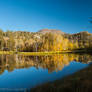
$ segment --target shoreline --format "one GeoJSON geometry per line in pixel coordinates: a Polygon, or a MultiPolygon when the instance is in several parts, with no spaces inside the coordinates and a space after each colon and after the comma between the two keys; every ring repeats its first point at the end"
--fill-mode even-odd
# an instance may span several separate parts
{"type": "Polygon", "coordinates": [[[9,51],[0,51],[0,54],[7,54],[12,55],[13,54],[26,55],[46,55],[59,54],[72,53],[92,53],[92,50],[88,49],[90,50],[73,50],[59,51],[51,51],[47,52],[49,51],[43,52],[23,52],[9,51]]]}

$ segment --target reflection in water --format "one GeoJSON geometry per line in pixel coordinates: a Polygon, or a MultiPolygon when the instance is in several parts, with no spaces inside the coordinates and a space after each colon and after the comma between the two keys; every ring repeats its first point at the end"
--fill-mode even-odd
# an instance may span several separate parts
{"type": "Polygon", "coordinates": [[[38,69],[39,67],[44,69],[48,69],[49,74],[50,73],[54,71],[58,71],[63,69],[65,65],[66,66],[69,65],[70,62],[73,61],[85,63],[90,63],[88,62],[92,61],[92,59],[91,54],[72,54],[69,53],[65,54],[52,55],[46,56],[31,56],[15,55],[0,55],[0,74],[1,74],[6,70],[8,70],[10,72],[14,70],[15,69],[25,68],[34,67],[38,69]]]}

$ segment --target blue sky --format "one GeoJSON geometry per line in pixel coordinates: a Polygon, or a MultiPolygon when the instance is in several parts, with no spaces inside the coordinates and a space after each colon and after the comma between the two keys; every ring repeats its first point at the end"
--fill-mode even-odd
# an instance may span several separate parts
{"type": "Polygon", "coordinates": [[[89,17],[92,17],[92,0],[0,0],[0,28],[4,30],[5,31],[9,29],[10,30],[14,30],[28,31],[35,32],[41,29],[46,29],[44,28],[53,29],[58,29],[64,31],[62,32],[70,33],[74,33],[82,31],[88,31],[92,33],[92,27],[91,29],[92,24],[89,23],[89,17]]]}

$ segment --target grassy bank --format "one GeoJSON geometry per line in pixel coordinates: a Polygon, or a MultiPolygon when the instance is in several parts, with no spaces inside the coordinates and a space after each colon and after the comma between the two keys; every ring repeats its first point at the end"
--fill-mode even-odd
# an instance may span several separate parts
{"type": "MultiPolygon", "coordinates": [[[[66,53],[68,51],[62,51],[64,52],[59,51],[55,51],[47,52],[21,52],[9,51],[0,51],[0,54],[11,54],[9,55],[13,54],[26,55],[50,55],[55,54],[66,53]]],[[[70,51],[69,50],[69,52],[70,52],[70,51]]]]}
{"type": "Polygon", "coordinates": [[[22,52],[10,51],[0,51],[0,54],[11,54],[9,55],[13,54],[26,55],[47,55],[56,54],[60,54],[61,52],[62,51],[57,51],[45,52],[22,52]]]}
{"type": "Polygon", "coordinates": [[[0,54],[11,54],[9,55],[14,54],[16,53],[13,51],[0,51],[0,54]]]}
{"type": "Polygon", "coordinates": [[[26,55],[47,55],[58,54],[71,53],[87,53],[92,52],[92,50],[64,50],[62,51],[56,51],[42,52],[23,52],[9,51],[0,51],[0,54],[11,54],[9,55],[13,54],[26,55]]]}
{"type": "Polygon", "coordinates": [[[58,54],[72,52],[70,51],[52,51],[48,52],[18,52],[18,54],[23,55],[47,55],[58,54]]]}

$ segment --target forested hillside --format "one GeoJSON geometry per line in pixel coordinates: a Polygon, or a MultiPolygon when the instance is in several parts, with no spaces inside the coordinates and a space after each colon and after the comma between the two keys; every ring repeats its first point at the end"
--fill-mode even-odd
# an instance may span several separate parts
{"type": "Polygon", "coordinates": [[[17,31],[13,32],[14,31],[10,31],[2,32],[4,31],[0,30],[0,50],[3,51],[19,51],[30,52],[51,51],[56,51],[69,50],[84,49],[92,49],[92,34],[87,32],[86,31],[74,34],[67,34],[59,30],[54,30],[44,29],[34,33],[32,32],[17,31]]]}

